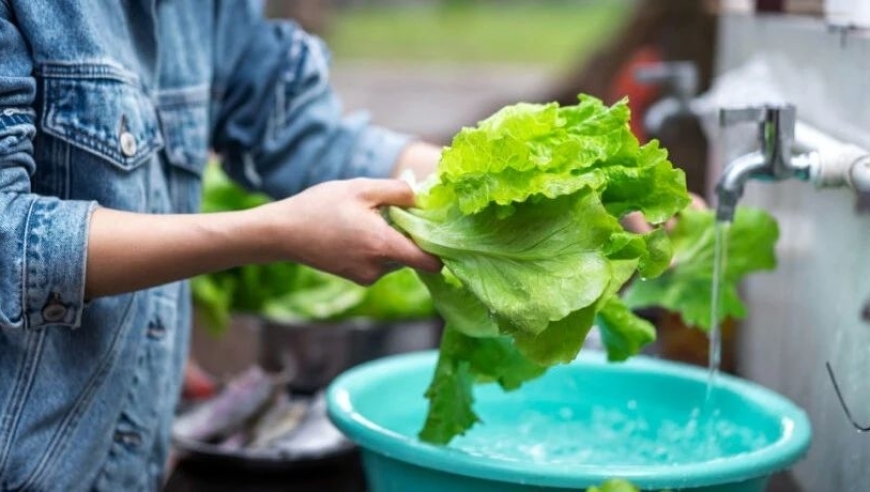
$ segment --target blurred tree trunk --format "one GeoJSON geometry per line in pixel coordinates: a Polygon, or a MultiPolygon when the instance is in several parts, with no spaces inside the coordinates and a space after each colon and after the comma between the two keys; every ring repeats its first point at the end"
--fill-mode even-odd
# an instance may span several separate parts
{"type": "Polygon", "coordinates": [[[628,20],[610,42],[597,51],[593,56],[571,71],[569,75],[557,84],[548,95],[548,100],[556,100],[563,104],[575,104],[578,92],[584,92],[604,99],[610,103],[614,102],[610,89],[620,70],[642,48],[655,48],[665,61],[687,60],[695,62],[699,70],[700,90],[706,90],[712,77],[714,51],[716,35],[716,19],[705,1],[697,0],[641,0],[628,20]]]}
{"type": "MultiPolygon", "coordinates": [[[[592,94],[611,104],[624,96],[629,95],[634,118],[642,118],[645,111],[660,96],[655,88],[642,88],[631,80],[633,65],[640,61],[693,61],[698,69],[700,92],[708,89],[713,73],[717,22],[709,3],[699,0],[642,0],[611,41],[557,82],[544,96],[544,101],[557,101],[561,104],[575,104],[579,93],[592,94]]],[[[684,120],[664,129],[663,135],[655,135],[669,151],[674,164],[685,171],[689,190],[700,195],[704,194],[706,186],[707,141],[697,122],[684,120]]],[[[639,138],[646,139],[645,133],[638,129],[639,138]]]]}

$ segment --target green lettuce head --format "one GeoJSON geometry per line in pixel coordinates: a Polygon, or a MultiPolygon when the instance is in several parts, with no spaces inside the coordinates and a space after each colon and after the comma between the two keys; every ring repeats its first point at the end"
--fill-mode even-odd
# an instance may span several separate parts
{"type": "Polygon", "coordinates": [[[592,97],[582,95],[575,106],[520,104],[504,108],[475,127],[462,129],[443,153],[436,173],[423,185],[417,196],[418,208],[408,210],[392,207],[389,214],[395,226],[411,237],[423,249],[442,258],[445,266],[441,274],[420,274],[446,324],[436,374],[426,394],[431,406],[421,437],[428,442],[445,443],[478,422],[472,408],[472,383],[494,381],[509,390],[542,373],[551,365],[574,360],[597,316],[606,320],[603,336],[610,360],[624,360],[655,338],[653,326],[631,314],[616,294],[635,273],[652,278],[666,270],[672,257],[669,238],[660,227],[645,235],[625,230],[619,221],[626,213],[641,212],[652,225],[661,225],[690,202],[683,172],[673,167],[656,141],[641,146],[628,128],[629,110],[625,99],[610,107],[592,97]]]}

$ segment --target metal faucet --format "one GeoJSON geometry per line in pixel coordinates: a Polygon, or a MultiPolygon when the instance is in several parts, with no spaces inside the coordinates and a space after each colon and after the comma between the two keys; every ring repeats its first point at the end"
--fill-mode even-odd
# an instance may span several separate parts
{"type": "Polygon", "coordinates": [[[727,127],[742,123],[757,123],[760,146],[758,150],[740,156],[728,163],[717,184],[716,191],[718,201],[716,211],[717,221],[732,221],[736,206],[743,193],[744,185],[750,178],[764,180],[783,180],[793,178],[809,180],[815,157],[808,154],[793,156],[796,120],[796,111],[794,105],[787,104],[733,109],[725,108],[720,111],[720,126],[727,127]]]}
{"type": "Polygon", "coordinates": [[[698,85],[698,73],[696,65],[692,62],[685,61],[651,63],[637,68],[634,73],[635,80],[642,84],[661,84],[667,88],[669,95],[660,99],[647,110],[644,119],[644,127],[649,134],[656,137],[660,136],[667,121],[673,118],[686,115],[695,116],[690,106],[691,100],[697,95],[698,85]]]}

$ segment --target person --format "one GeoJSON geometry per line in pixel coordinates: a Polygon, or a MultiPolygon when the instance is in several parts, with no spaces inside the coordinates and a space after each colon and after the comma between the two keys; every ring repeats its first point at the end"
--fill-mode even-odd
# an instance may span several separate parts
{"type": "Polygon", "coordinates": [[[299,262],[366,284],[400,265],[436,272],[442,264],[387,224],[378,211],[384,205],[411,206],[415,200],[410,186],[395,177],[407,169],[424,176],[435,167],[440,149],[373,125],[360,115],[344,115],[328,81],[328,51],[320,41],[288,21],[267,21],[255,0],[164,0],[117,2],[0,0],[0,393],[0,490],[158,490],[170,446],[170,428],[189,344],[190,298],[187,277],[242,264],[283,260],[299,262]],[[268,193],[277,200],[260,208],[230,213],[198,214],[202,172],[211,150],[218,154],[229,175],[248,188],[268,193]]]}

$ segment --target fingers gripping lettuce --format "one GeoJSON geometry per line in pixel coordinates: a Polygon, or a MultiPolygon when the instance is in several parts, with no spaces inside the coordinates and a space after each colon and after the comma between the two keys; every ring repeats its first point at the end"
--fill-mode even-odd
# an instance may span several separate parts
{"type": "MultiPolygon", "coordinates": [[[[276,323],[290,323],[364,318],[385,321],[424,319],[435,315],[429,293],[410,269],[402,269],[385,276],[371,286],[364,287],[348,280],[298,263],[274,262],[274,263],[246,265],[195,277],[192,282],[193,296],[198,313],[205,322],[205,326],[216,334],[223,333],[228,327],[232,313],[252,313],[276,323]]],[[[271,199],[264,195],[246,191],[229,179],[216,162],[206,167],[203,178],[204,192],[202,208],[204,212],[218,212],[246,209],[267,203],[271,199]]]]}
{"type": "Polygon", "coordinates": [[[504,108],[475,127],[462,129],[444,152],[436,172],[417,194],[418,209],[390,208],[390,219],[423,249],[442,258],[445,266],[440,274],[420,274],[446,324],[435,375],[426,395],[431,404],[421,439],[444,444],[479,421],[473,410],[472,385],[477,382],[496,382],[508,391],[543,373],[549,366],[574,360],[598,314],[608,321],[603,337],[611,360],[623,360],[654,339],[653,326],[633,315],[616,296],[620,289],[636,272],[645,277],[655,277],[667,269],[672,255],[668,238],[660,228],[644,235],[624,230],[619,220],[627,213],[640,210],[651,224],[662,224],[689,203],[683,172],[673,168],[657,141],[641,146],[628,129],[629,111],[625,99],[609,107],[593,97],[581,96],[576,106],[520,104],[504,108]]]}

